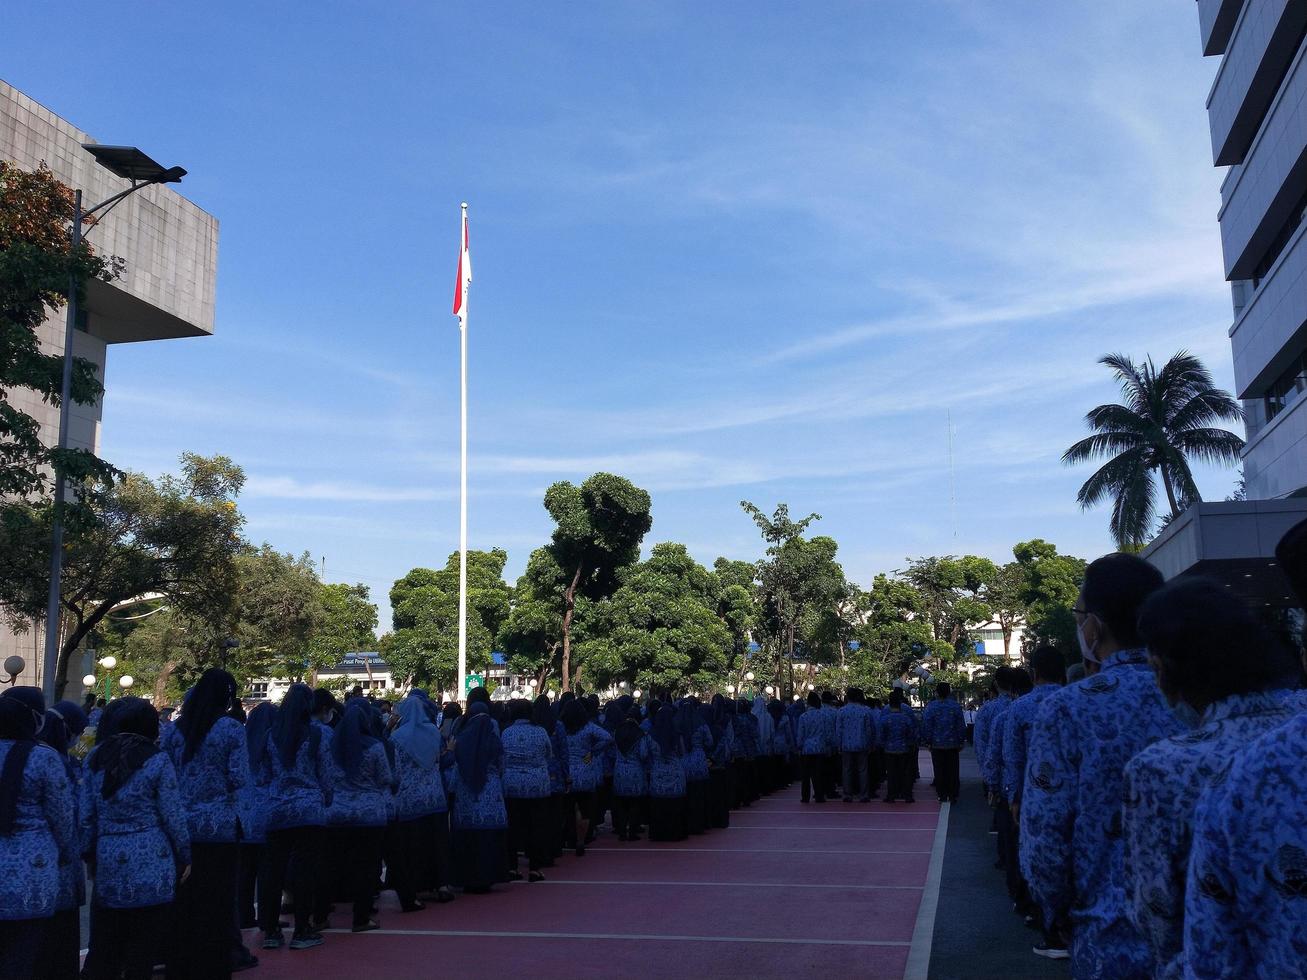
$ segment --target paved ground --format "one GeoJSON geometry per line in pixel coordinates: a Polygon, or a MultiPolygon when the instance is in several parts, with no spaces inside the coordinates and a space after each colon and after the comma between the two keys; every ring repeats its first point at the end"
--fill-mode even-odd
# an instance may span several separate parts
{"type": "MultiPolygon", "coordinates": [[[[732,813],[732,827],[675,844],[620,843],[607,834],[582,859],[566,858],[544,883],[506,885],[489,896],[462,896],[453,904],[400,915],[389,893],[383,899],[380,931],[360,935],[331,931],[324,946],[308,951],[259,952],[262,965],[249,975],[260,980],[373,976],[472,975],[521,971],[532,977],[765,977],[815,975],[854,977],[926,977],[934,890],[928,887],[932,853],[948,818],[934,801],[905,805],[831,803],[801,806],[796,789],[732,813]]],[[[930,797],[928,756],[917,798],[930,797]]]]}

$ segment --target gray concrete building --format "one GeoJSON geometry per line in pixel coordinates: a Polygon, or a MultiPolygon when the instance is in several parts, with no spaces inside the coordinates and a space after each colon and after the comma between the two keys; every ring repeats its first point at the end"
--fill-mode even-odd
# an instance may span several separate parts
{"type": "Polygon", "coordinates": [[[1222,58],[1207,101],[1214,165],[1227,168],[1218,212],[1226,278],[1231,284],[1234,320],[1229,330],[1237,395],[1245,412],[1246,438],[1243,461],[1247,501],[1198,504],[1172,523],[1144,552],[1168,577],[1193,571],[1212,575],[1260,606],[1283,608],[1294,606],[1287,584],[1274,565],[1274,548],[1285,531],[1307,517],[1307,0],[1197,0],[1203,54],[1222,58]]]}
{"type": "MultiPolygon", "coordinates": [[[[92,282],[75,335],[75,353],[97,365],[107,398],[112,398],[112,380],[107,371],[108,349],[115,344],[211,335],[214,323],[218,221],[169,187],[155,185],[130,196],[87,232],[88,241],[101,253],[125,259],[125,275],[113,283],[92,282]]],[[[127,187],[129,183],[100,166],[82,145],[98,141],[0,79],[0,157],[30,171],[45,163],[57,178],[72,188],[82,190],[85,207],[90,207],[127,187]]],[[[0,662],[16,653],[28,663],[17,683],[41,684],[40,665],[45,636],[39,627],[17,635],[0,626],[0,662]]],[[[73,446],[99,452],[102,403],[71,406],[70,441],[73,446]]],[[[52,446],[58,439],[58,411],[32,392],[18,389],[7,392],[14,404],[40,421],[43,438],[52,446]]],[[[43,350],[63,353],[64,317],[61,312],[40,327],[43,350]]]]}

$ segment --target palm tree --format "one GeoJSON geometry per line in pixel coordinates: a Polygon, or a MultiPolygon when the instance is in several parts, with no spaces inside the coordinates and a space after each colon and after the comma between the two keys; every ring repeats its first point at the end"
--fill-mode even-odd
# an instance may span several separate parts
{"type": "Polygon", "coordinates": [[[1155,520],[1155,470],[1161,478],[1172,520],[1201,498],[1190,469],[1189,459],[1235,465],[1245,442],[1236,434],[1213,424],[1242,421],[1241,407],[1229,393],[1216,387],[1210,374],[1199,359],[1181,350],[1158,371],[1151,358],[1139,366],[1122,354],[1105,355],[1099,362],[1111,368],[1122,388],[1125,404],[1104,404],[1087,413],[1086,422],[1093,434],[1070,447],[1062,456],[1063,463],[1072,464],[1107,457],[1107,461],[1084,484],[1076,497],[1084,510],[1112,497],[1114,502],[1109,528],[1120,547],[1138,547],[1148,538],[1155,520]]]}

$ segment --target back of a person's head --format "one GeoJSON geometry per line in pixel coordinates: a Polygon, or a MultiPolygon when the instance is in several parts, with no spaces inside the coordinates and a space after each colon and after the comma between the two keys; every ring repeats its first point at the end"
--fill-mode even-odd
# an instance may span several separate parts
{"type": "Polygon", "coordinates": [[[1188,576],[1176,579],[1151,595],[1144,603],[1139,615],[1138,630],[1158,671],[1158,683],[1170,701],[1181,700],[1199,708],[1233,695],[1263,691],[1277,685],[1286,657],[1272,635],[1254,617],[1247,606],[1217,582],[1203,577],[1188,576]]]}
{"type": "Polygon", "coordinates": [[[491,702],[489,691],[483,686],[475,686],[467,693],[467,703],[470,705],[477,702],[481,702],[489,705],[491,702]]]}
{"type": "Polygon", "coordinates": [[[1012,668],[1010,676],[1010,692],[1019,697],[1030,692],[1033,688],[1033,682],[1030,675],[1026,670],[1018,668],[1012,668]]]}
{"type": "Polygon", "coordinates": [[[1064,684],[1067,678],[1067,672],[1065,659],[1059,650],[1049,645],[1040,645],[1031,656],[1030,663],[1036,681],[1049,683],[1064,684]]]}
{"type": "Polygon", "coordinates": [[[129,734],[139,736],[151,742],[157,741],[159,734],[159,719],[157,711],[149,701],[139,697],[131,696],[117,699],[121,704],[116,717],[116,729],[118,734],[129,734]]]}
{"type": "Polygon", "coordinates": [[[819,694],[815,691],[810,691],[807,697],[807,703],[809,707],[816,708],[820,708],[822,702],[819,694]]]}
{"type": "Polygon", "coordinates": [[[943,700],[949,698],[952,693],[951,685],[947,682],[940,682],[936,687],[936,695],[938,699],[943,700]]]}
{"type": "Polygon", "coordinates": [[[823,690],[821,697],[823,704],[834,704],[836,700],[834,693],[827,689],[828,690],[823,690]]]}
{"type": "Polygon", "coordinates": [[[849,687],[846,692],[846,703],[864,703],[863,692],[858,687],[849,687]]]}
{"type": "Polygon", "coordinates": [[[530,721],[532,716],[533,708],[533,702],[524,698],[510,702],[509,717],[514,722],[521,720],[530,721]]]}
{"type": "Polygon", "coordinates": [[[905,700],[903,689],[895,687],[891,690],[890,697],[890,703],[891,707],[898,707],[904,704],[905,700]]]}
{"type": "Polygon", "coordinates": [[[1006,666],[1000,666],[995,671],[993,679],[993,688],[997,694],[1007,693],[1011,690],[1010,669],[1006,666]]]}
{"type": "Polygon", "coordinates": [[[1085,613],[1094,615],[1102,622],[1119,648],[1128,649],[1143,645],[1137,627],[1140,609],[1147,598],[1164,585],[1164,578],[1157,568],[1135,554],[1114,553],[1096,559],[1087,566],[1081,593],[1081,604],[1085,613]]]}

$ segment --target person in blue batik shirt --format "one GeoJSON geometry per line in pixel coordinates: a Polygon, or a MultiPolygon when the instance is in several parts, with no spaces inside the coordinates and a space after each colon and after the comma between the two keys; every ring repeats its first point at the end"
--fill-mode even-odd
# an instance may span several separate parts
{"type": "MultiPolygon", "coordinates": [[[[1200,798],[1193,822],[1193,842],[1185,889],[1183,957],[1186,977],[1207,980],[1238,977],[1260,980],[1303,980],[1307,975],[1307,800],[1307,715],[1299,707],[1287,722],[1243,747],[1225,775],[1200,798]]],[[[1292,527],[1276,548],[1276,557],[1303,607],[1307,607],[1307,521],[1292,527]]],[[[1306,650],[1302,666],[1307,671],[1306,650]]]]}
{"type": "Polygon", "coordinates": [[[276,706],[266,701],[255,706],[246,719],[245,738],[250,764],[250,778],[237,799],[241,826],[240,857],[240,873],[238,883],[238,905],[241,929],[250,929],[257,925],[255,906],[271,899],[257,894],[259,877],[267,880],[265,847],[271,773],[266,757],[269,735],[276,712],[276,706]]]}
{"type": "Polygon", "coordinates": [[[567,827],[575,825],[570,815],[571,803],[567,794],[569,778],[568,761],[568,748],[566,732],[549,697],[541,693],[533,703],[532,721],[549,735],[552,749],[548,764],[550,781],[550,808],[555,830],[550,839],[550,854],[543,867],[551,867],[563,853],[567,827]]]}
{"type": "Polygon", "coordinates": [[[239,827],[238,800],[249,780],[249,756],[242,724],[228,715],[236,701],[237,687],[230,673],[214,667],[206,671],[185,699],[181,718],[160,744],[175,766],[187,814],[192,853],[192,874],[178,889],[174,905],[176,920],[169,959],[170,976],[190,980],[230,974],[233,917],[236,904],[239,861],[239,827]]]}
{"type": "MultiPolygon", "coordinates": [[[[708,826],[709,752],[712,747],[712,738],[708,726],[701,720],[699,702],[693,697],[682,700],[675,708],[676,729],[686,750],[681,759],[686,777],[686,818],[687,832],[692,835],[703,834],[708,826]]],[[[763,706],[768,728],[772,727],[772,719],[763,706]]]]}
{"type": "Polygon", "coordinates": [[[579,699],[571,700],[563,709],[561,719],[567,733],[568,749],[568,770],[570,778],[570,794],[575,813],[576,856],[584,856],[591,829],[591,816],[594,806],[594,795],[602,783],[602,757],[613,737],[590,718],[586,709],[579,699]]]}
{"type": "MultiPolygon", "coordinates": [[[[1126,897],[1121,805],[1125,766],[1133,756],[1151,743],[1186,730],[1164,701],[1147,660],[1137,628],[1138,612],[1144,601],[1163,584],[1161,573],[1143,559],[1127,554],[1111,554],[1089,564],[1073,613],[1088,677],[1047,697],[1030,731],[1025,786],[1020,809],[1021,866],[1034,900],[1059,924],[1067,922],[1071,931],[1071,964],[1073,977],[1115,980],[1149,976],[1151,959],[1144,938],[1130,920],[1126,897]]],[[[1066,953],[1056,948],[1036,947],[1036,954],[1061,958],[1066,953]]]]}
{"type": "Polygon", "coordinates": [[[532,722],[533,705],[524,699],[510,702],[510,723],[501,734],[503,750],[503,784],[509,831],[510,881],[522,878],[517,866],[519,858],[524,852],[528,861],[528,881],[533,882],[543,881],[545,877],[541,869],[549,859],[553,833],[558,829],[551,817],[549,761],[553,751],[549,733],[532,722]]]}
{"type": "Polygon", "coordinates": [[[732,765],[734,753],[734,732],[730,702],[720,693],[712,698],[706,715],[713,741],[710,757],[709,782],[709,824],[715,829],[724,829],[730,826],[730,811],[735,801],[734,772],[732,765]]]}
{"type": "MultiPolygon", "coordinates": [[[[973,746],[977,762],[981,769],[982,781],[984,774],[984,761],[988,755],[991,724],[995,715],[1007,707],[1006,699],[1000,691],[997,683],[991,683],[990,688],[991,697],[983,703],[977,711],[974,726],[973,746]]],[[[993,787],[986,785],[986,795],[993,787]]]]}
{"type": "Polygon", "coordinates": [[[189,832],[181,794],[172,761],[155,746],[159,725],[156,710],[144,699],[132,697],[115,700],[116,733],[98,745],[87,759],[87,776],[81,787],[82,835],[81,846],[95,888],[91,905],[92,928],[87,960],[87,977],[149,977],[157,957],[158,944],[169,928],[170,908],[178,881],[185,882],[191,861],[189,832]]]}
{"type": "Polygon", "coordinates": [[[891,692],[889,706],[882,713],[878,723],[878,739],[885,754],[888,778],[885,799],[888,804],[900,798],[906,803],[914,803],[912,784],[912,758],[918,738],[918,726],[916,718],[907,706],[903,689],[895,687],[891,692]]]}
{"type": "Polygon", "coordinates": [[[935,789],[939,802],[956,803],[960,790],[959,759],[961,748],[965,739],[965,724],[961,707],[952,696],[951,684],[940,682],[936,688],[936,698],[927,705],[923,713],[921,729],[921,742],[930,750],[935,780],[935,789]]]}
{"type": "Polygon", "coordinates": [[[0,977],[31,977],[59,904],[62,866],[76,863],[77,842],[72,789],[63,763],[57,753],[36,740],[44,722],[44,700],[38,688],[11,688],[0,697],[0,977]]]}
{"type": "Polygon", "coordinates": [[[861,689],[852,686],[846,693],[846,703],[837,712],[837,740],[842,762],[843,802],[852,802],[855,790],[859,795],[860,802],[870,802],[871,788],[868,777],[868,755],[876,741],[872,711],[866,704],[861,689]]]}
{"type": "Polygon", "coordinates": [[[678,841],[686,838],[686,774],[681,760],[685,752],[685,744],[675,725],[675,709],[668,704],[659,709],[655,717],[651,737],[649,775],[650,817],[649,840],[654,841],[678,841]]]}
{"type": "Polygon", "coordinates": [[[1124,816],[1125,862],[1131,917],[1149,944],[1155,977],[1183,977],[1184,893],[1195,806],[1203,790],[1223,779],[1230,762],[1250,741],[1288,721],[1293,715],[1271,691],[1286,660],[1275,641],[1255,620],[1245,605],[1216,582],[1188,577],[1170,583],[1150,598],[1141,611],[1139,626],[1160,689],[1177,711],[1198,721],[1195,730],[1156,742],[1136,755],[1126,767],[1124,816]]]}
{"type": "Polygon", "coordinates": [[[503,795],[502,776],[503,747],[485,702],[470,702],[453,742],[455,764],[446,771],[446,786],[453,798],[452,827],[456,878],[466,893],[484,893],[507,879],[506,846],[507,814],[503,795]]]}
{"type": "Polygon", "coordinates": [[[386,862],[387,884],[394,888],[403,912],[418,911],[425,907],[418,894],[434,892],[438,901],[447,902],[453,898],[449,868],[448,809],[441,771],[443,765],[452,763],[452,757],[445,750],[445,740],[436,721],[436,713],[426,697],[412,692],[394,708],[398,723],[391,734],[398,785],[395,820],[390,828],[386,862]]]}
{"type": "Polygon", "coordinates": [[[768,702],[767,709],[773,720],[772,759],[773,774],[770,789],[774,791],[785,788],[792,782],[793,758],[795,751],[795,732],[793,720],[786,712],[785,707],[779,700],[774,698],[768,702]]]}
{"type": "Polygon", "coordinates": [[[615,748],[616,754],[613,779],[614,807],[614,827],[621,842],[632,842],[640,839],[641,813],[647,801],[649,781],[650,739],[641,727],[638,709],[632,708],[615,731],[615,748]]]}
{"type": "Polygon", "coordinates": [[[826,788],[822,768],[828,742],[825,727],[826,716],[821,710],[821,697],[814,691],[810,691],[807,698],[808,709],[799,717],[797,737],[798,746],[801,757],[801,803],[826,803],[826,788]]]}

